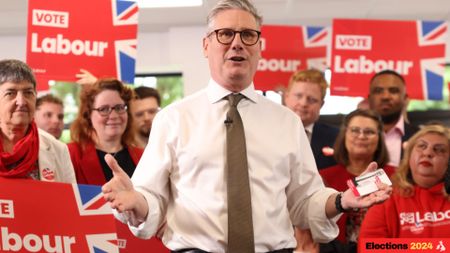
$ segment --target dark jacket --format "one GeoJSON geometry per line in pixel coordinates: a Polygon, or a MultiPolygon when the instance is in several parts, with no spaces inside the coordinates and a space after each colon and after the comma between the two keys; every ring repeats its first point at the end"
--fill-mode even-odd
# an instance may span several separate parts
{"type": "Polygon", "coordinates": [[[313,129],[311,140],[311,146],[314,156],[316,163],[318,169],[326,168],[331,166],[336,165],[336,161],[334,159],[332,154],[327,156],[324,153],[322,149],[326,147],[333,148],[335,140],[339,132],[339,129],[333,126],[321,123],[315,123],[313,129]]]}

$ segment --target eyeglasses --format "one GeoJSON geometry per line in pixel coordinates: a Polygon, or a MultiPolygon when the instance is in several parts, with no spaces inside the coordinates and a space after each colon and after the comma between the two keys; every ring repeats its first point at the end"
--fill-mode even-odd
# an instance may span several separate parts
{"type": "Polygon", "coordinates": [[[359,137],[362,133],[364,137],[371,138],[378,134],[378,131],[370,128],[365,128],[363,129],[359,127],[348,127],[347,129],[352,137],[359,137]]]}
{"type": "Polygon", "coordinates": [[[446,155],[449,151],[447,145],[443,144],[439,144],[433,145],[432,146],[428,143],[422,140],[419,140],[414,147],[416,149],[422,152],[423,152],[428,149],[429,146],[431,146],[433,152],[438,156],[442,156],[446,155]]]}
{"type": "Polygon", "coordinates": [[[92,110],[98,111],[98,113],[102,116],[109,116],[110,114],[113,110],[118,114],[122,114],[126,112],[127,110],[127,105],[123,104],[118,104],[116,105],[111,107],[109,106],[102,106],[98,108],[93,108],[92,110]]]}
{"type": "Polygon", "coordinates": [[[256,44],[259,40],[261,32],[259,31],[254,30],[250,29],[245,29],[241,31],[237,31],[227,28],[223,28],[221,29],[217,29],[213,31],[207,35],[208,37],[213,33],[215,33],[218,42],[224,45],[230,45],[233,41],[237,33],[241,34],[240,35],[240,38],[243,44],[247,46],[251,46],[256,44]]]}

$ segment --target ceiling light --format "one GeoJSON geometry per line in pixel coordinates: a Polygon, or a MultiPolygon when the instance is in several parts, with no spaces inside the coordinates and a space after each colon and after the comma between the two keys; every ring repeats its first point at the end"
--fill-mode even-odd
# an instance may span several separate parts
{"type": "Polygon", "coordinates": [[[139,8],[159,8],[178,7],[189,7],[200,6],[203,4],[203,0],[137,0],[137,1],[139,8]]]}

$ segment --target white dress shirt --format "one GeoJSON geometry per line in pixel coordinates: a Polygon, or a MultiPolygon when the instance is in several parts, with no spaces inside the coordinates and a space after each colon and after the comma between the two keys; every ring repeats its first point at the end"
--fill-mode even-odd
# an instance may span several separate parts
{"type": "Polygon", "coordinates": [[[305,132],[307,135],[308,141],[311,142],[312,135],[313,131],[314,123],[311,124],[307,126],[304,126],[305,132]]]}
{"type": "MultiPolygon", "coordinates": [[[[138,227],[130,227],[134,234],[145,239],[154,235],[166,218],[167,226],[162,239],[165,245],[172,250],[188,248],[198,248],[206,251],[222,253],[226,252],[227,236],[226,143],[226,127],[224,123],[229,106],[228,101],[224,99],[230,92],[211,80],[207,88],[165,108],[156,115],[148,144],[132,178],[133,185],[146,197],[149,208],[147,220],[138,227]]],[[[255,252],[263,252],[286,248],[294,248],[296,244],[292,225],[311,229],[315,239],[320,242],[329,241],[337,236],[338,230],[334,220],[327,219],[325,213],[325,202],[335,190],[325,188],[317,170],[311,149],[300,120],[291,110],[275,103],[256,93],[252,84],[240,93],[246,96],[238,105],[238,110],[242,118],[246,139],[255,244],[255,252]]]]}

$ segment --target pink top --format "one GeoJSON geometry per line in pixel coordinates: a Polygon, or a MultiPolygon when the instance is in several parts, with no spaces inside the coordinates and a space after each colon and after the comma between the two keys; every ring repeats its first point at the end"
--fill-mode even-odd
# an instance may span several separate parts
{"type": "Polygon", "coordinates": [[[401,157],[402,141],[402,137],[405,133],[404,128],[404,121],[403,116],[401,116],[396,125],[391,129],[389,131],[384,133],[385,135],[385,143],[387,147],[389,154],[390,160],[388,164],[395,167],[398,167],[400,163],[401,157]]]}

